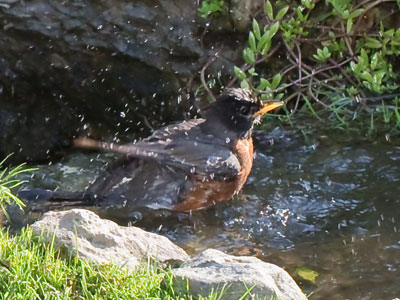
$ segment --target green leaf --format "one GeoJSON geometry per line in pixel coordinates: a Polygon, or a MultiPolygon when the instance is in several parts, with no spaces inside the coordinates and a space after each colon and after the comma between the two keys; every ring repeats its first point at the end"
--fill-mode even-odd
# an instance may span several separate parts
{"type": "Polygon", "coordinates": [[[278,73],[273,77],[271,85],[272,87],[272,89],[276,89],[280,83],[281,79],[281,77],[280,73],[278,73]]]}
{"type": "Polygon", "coordinates": [[[251,67],[248,71],[248,73],[252,76],[258,76],[258,73],[256,72],[254,66],[252,69],[251,67]]]}
{"type": "Polygon", "coordinates": [[[272,100],[273,98],[273,97],[272,93],[264,93],[266,94],[261,94],[260,98],[262,99],[260,100],[272,100]]]}
{"type": "Polygon", "coordinates": [[[314,8],[315,6],[314,2],[311,0],[302,0],[301,2],[306,8],[310,10],[314,8]]]}
{"type": "Polygon", "coordinates": [[[267,88],[271,89],[271,83],[267,80],[264,78],[260,78],[260,83],[257,87],[256,89],[259,90],[265,90],[267,88]]]}
{"type": "Polygon", "coordinates": [[[368,63],[368,61],[369,61],[367,52],[363,49],[361,49],[361,56],[358,58],[361,59],[366,63],[368,63]]]}
{"type": "Polygon", "coordinates": [[[261,52],[262,57],[263,56],[266,56],[268,53],[271,46],[271,40],[268,40],[264,46],[261,52]]]}
{"type": "Polygon", "coordinates": [[[253,32],[255,36],[259,41],[261,38],[260,28],[258,23],[256,19],[253,19],[252,28],[253,26],[253,32]]]}
{"type": "Polygon", "coordinates": [[[248,84],[247,79],[246,81],[245,79],[241,81],[240,86],[241,88],[248,89],[250,88],[249,83],[248,84]]]}
{"type": "Polygon", "coordinates": [[[298,19],[301,21],[305,21],[306,19],[306,18],[302,12],[302,10],[298,7],[296,11],[297,13],[298,19]]]}
{"type": "Polygon", "coordinates": [[[358,9],[354,11],[351,13],[350,12],[349,18],[355,18],[359,16],[364,10],[365,9],[362,8],[358,9]]]}
{"type": "Polygon", "coordinates": [[[279,26],[280,24],[281,23],[277,22],[272,25],[271,26],[268,32],[269,32],[268,34],[270,39],[276,34],[279,29],[279,26]]]}
{"type": "Polygon", "coordinates": [[[296,273],[302,278],[313,283],[315,283],[316,279],[319,275],[319,273],[306,267],[300,267],[296,268],[296,273]]]}
{"type": "Polygon", "coordinates": [[[245,73],[245,72],[236,66],[234,66],[234,72],[237,77],[242,80],[245,80],[247,77],[245,73]]]}
{"type": "Polygon", "coordinates": [[[375,53],[372,57],[371,59],[370,66],[372,70],[375,70],[378,64],[379,60],[380,57],[379,57],[378,53],[375,53]]]}
{"type": "Polygon", "coordinates": [[[322,49],[317,49],[317,54],[314,54],[313,57],[318,60],[320,61],[324,61],[331,57],[331,53],[327,47],[326,46],[322,49]]]}
{"type": "MultiPolygon", "coordinates": [[[[393,37],[395,33],[394,29],[390,29],[386,31],[381,31],[382,35],[385,37],[393,38],[393,37]]],[[[397,34],[397,31],[396,32],[397,34]]]]}
{"type": "Polygon", "coordinates": [[[364,70],[361,74],[361,77],[367,81],[367,82],[371,83],[373,82],[373,78],[371,74],[369,72],[365,71],[364,70]]]}
{"type": "Polygon", "coordinates": [[[256,44],[255,37],[252,31],[250,31],[249,34],[249,44],[251,49],[255,52],[257,48],[256,49],[256,44]]]}
{"type": "Polygon", "coordinates": [[[289,6],[287,6],[279,10],[277,14],[275,19],[277,20],[281,20],[286,14],[289,8],[289,6]]]}
{"type": "Polygon", "coordinates": [[[272,20],[273,20],[273,8],[269,0],[267,0],[265,4],[265,12],[269,19],[272,20]]]}
{"type": "Polygon", "coordinates": [[[249,48],[245,48],[243,51],[243,56],[245,60],[248,64],[254,64],[255,60],[255,56],[253,51],[249,48]]]}
{"type": "Polygon", "coordinates": [[[367,48],[378,49],[382,47],[382,45],[380,41],[374,38],[366,37],[366,41],[365,45],[367,48]]]}
{"type": "Polygon", "coordinates": [[[257,51],[262,51],[262,50],[267,42],[268,41],[270,41],[269,31],[266,31],[261,38],[257,46],[257,51]]]}
{"type": "Polygon", "coordinates": [[[351,31],[353,26],[353,20],[354,19],[351,18],[347,19],[346,26],[346,31],[348,34],[352,32],[351,31]]]}
{"type": "Polygon", "coordinates": [[[351,95],[355,95],[359,92],[358,91],[354,86],[349,86],[351,87],[347,88],[347,92],[351,95]]]}
{"type": "Polygon", "coordinates": [[[201,7],[198,10],[199,14],[202,18],[206,18],[215,13],[221,11],[222,8],[224,4],[224,1],[222,0],[203,0],[202,3],[201,7]]]}
{"type": "Polygon", "coordinates": [[[373,89],[371,84],[367,81],[362,81],[363,85],[369,89],[370,90],[372,90],[373,89]]]}
{"type": "Polygon", "coordinates": [[[381,84],[382,82],[383,77],[384,77],[386,72],[383,70],[379,70],[381,71],[377,71],[374,75],[374,82],[377,83],[381,84]]]}
{"type": "Polygon", "coordinates": [[[357,64],[353,61],[350,62],[350,67],[353,72],[358,73],[359,71],[359,64],[357,64]]]}
{"type": "Polygon", "coordinates": [[[337,13],[342,16],[343,16],[344,12],[341,6],[342,2],[341,4],[340,1],[336,0],[328,0],[330,1],[326,1],[329,2],[334,8],[334,14],[335,12],[337,13]]]}

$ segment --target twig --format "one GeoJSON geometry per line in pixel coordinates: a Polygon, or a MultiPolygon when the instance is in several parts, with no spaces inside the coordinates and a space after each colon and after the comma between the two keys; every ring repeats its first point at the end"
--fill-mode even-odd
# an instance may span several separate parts
{"type": "Polygon", "coordinates": [[[287,103],[293,99],[294,98],[298,96],[298,94],[301,94],[302,92],[302,90],[298,90],[300,91],[295,92],[289,96],[284,99],[284,102],[287,103]]]}
{"type": "MultiPolygon", "coordinates": [[[[297,61],[298,65],[298,70],[299,82],[300,87],[302,83],[302,59],[301,50],[298,44],[296,43],[295,43],[298,53],[297,61]]],[[[298,106],[299,104],[300,98],[302,94],[300,93],[299,93],[296,100],[295,106],[293,112],[297,111],[298,106]]],[[[312,80],[312,77],[311,78],[312,80]]]]}
{"type": "Polygon", "coordinates": [[[329,108],[329,105],[326,104],[322,101],[317,98],[314,94],[312,90],[312,85],[313,79],[316,77],[311,77],[309,81],[308,89],[309,93],[314,100],[318,103],[325,107],[325,108],[329,108]]]}
{"type": "Polygon", "coordinates": [[[356,32],[356,31],[360,25],[361,22],[364,17],[368,11],[375,7],[376,6],[382,3],[387,2],[393,2],[396,0],[378,0],[365,7],[365,8],[358,18],[356,23],[354,26],[354,32],[356,32]]]}
{"type": "MultiPolygon", "coordinates": [[[[294,52],[290,49],[290,47],[284,39],[284,44],[287,50],[292,57],[297,61],[297,57],[294,52]]],[[[301,64],[303,68],[311,72],[313,72],[313,68],[303,63],[301,64]]],[[[321,72],[321,75],[328,79],[332,77],[327,74],[324,74],[324,72],[321,72]]]]}
{"type": "Polygon", "coordinates": [[[296,68],[296,66],[294,65],[292,65],[286,69],[285,70],[280,72],[281,76],[282,77],[292,70],[296,68]]]}
{"type": "MultiPolygon", "coordinates": [[[[357,86],[358,88],[358,86],[347,73],[346,71],[339,67],[339,66],[336,61],[331,58],[329,58],[329,61],[333,64],[337,66],[338,66],[338,67],[341,71],[341,72],[346,78],[353,86],[357,86]]],[[[363,89],[359,89],[360,93],[363,96],[361,97],[366,97],[363,91],[361,90],[363,89]]]]}
{"type": "Polygon", "coordinates": [[[205,77],[205,71],[211,63],[212,63],[219,57],[217,52],[214,57],[213,57],[209,60],[208,61],[203,67],[200,73],[200,77],[202,84],[204,88],[207,92],[211,99],[215,102],[216,100],[215,96],[213,95],[206,82],[205,77]]]}
{"type": "Polygon", "coordinates": [[[146,116],[141,114],[137,114],[141,117],[142,117],[143,121],[145,126],[149,128],[147,129],[150,129],[152,133],[154,130],[154,129],[149,122],[146,116]]]}
{"type": "MultiPolygon", "coordinates": [[[[340,17],[339,19],[335,21],[327,31],[323,31],[318,37],[318,39],[322,39],[327,33],[333,29],[335,29],[337,26],[342,20],[340,17]]],[[[353,9],[350,13],[354,12],[357,9],[366,3],[367,3],[371,0],[365,0],[353,8],[353,9]]],[[[355,32],[354,30],[353,32],[355,32]]]]}
{"type": "MultiPolygon", "coordinates": [[[[349,58],[342,62],[337,64],[337,65],[325,67],[322,68],[313,72],[313,73],[302,78],[304,80],[316,75],[327,71],[332,69],[336,69],[339,68],[352,60],[352,58],[349,58]]],[[[264,91],[266,92],[262,91],[259,93],[265,93],[278,92],[283,90],[298,83],[299,82],[298,78],[297,80],[293,81],[292,82],[274,90],[264,91]]]]}
{"type": "MultiPolygon", "coordinates": [[[[354,52],[351,45],[352,43],[352,42],[348,40],[350,39],[348,37],[344,37],[345,42],[349,52],[352,58],[353,56],[354,58],[354,52]]],[[[340,24],[343,31],[344,33],[346,30],[342,19],[340,23],[340,24]]]]}
{"type": "MultiPolygon", "coordinates": [[[[320,38],[316,37],[318,38],[296,38],[294,39],[295,41],[311,43],[320,42],[333,39],[330,37],[320,38]]],[[[364,34],[359,33],[356,33],[352,34],[335,34],[334,38],[344,38],[348,37],[349,38],[357,36],[359,37],[363,37],[366,35],[364,34]]],[[[377,34],[370,34],[367,36],[374,37],[378,37],[381,35],[377,34]]]]}

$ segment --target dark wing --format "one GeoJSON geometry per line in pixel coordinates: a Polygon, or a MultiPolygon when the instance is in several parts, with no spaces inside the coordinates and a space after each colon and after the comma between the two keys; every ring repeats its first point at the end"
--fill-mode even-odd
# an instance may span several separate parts
{"type": "Polygon", "coordinates": [[[228,144],[212,135],[205,134],[198,125],[204,121],[204,119],[197,119],[170,125],[157,131],[151,136],[133,145],[125,145],[130,148],[127,155],[146,159],[150,159],[182,169],[194,174],[211,174],[221,179],[233,179],[240,171],[240,165],[238,159],[230,150],[228,144]]]}
{"type": "Polygon", "coordinates": [[[135,144],[116,145],[84,139],[76,142],[77,147],[96,148],[122,153],[129,156],[149,160],[158,161],[164,164],[179,168],[194,174],[215,176],[216,178],[226,180],[233,179],[240,171],[240,165],[238,159],[230,150],[228,144],[212,135],[204,133],[198,125],[205,121],[202,119],[196,119],[173,124],[156,131],[149,137],[135,144]]]}

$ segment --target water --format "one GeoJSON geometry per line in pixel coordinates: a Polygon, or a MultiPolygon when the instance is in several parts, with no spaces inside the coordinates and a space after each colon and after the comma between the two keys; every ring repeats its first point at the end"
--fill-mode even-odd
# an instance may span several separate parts
{"type": "MultiPolygon", "coordinates": [[[[267,137],[260,135],[256,147],[258,152],[253,171],[242,193],[227,204],[205,211],[195,212],[191,215],[173,213],[166,211],[136,212],[127,217],[106,211],[100,213],[125,225],[132,224],[167,236],[193,255],[209,247],[237,255],[252,255],[285,268],[295,279],[307,294],[312,293],[309,299],[393,299],[400,296],[400,196],[400,149],[395,142],[375,141],[347,135],[342,132],[326,134],[315,130],[307,139],[299,132],[275,128],[267,137]],[[315,283],[307,282],[296,274],[297,267],[306,267],[319,273],[315,283]]],[[[114,154],[99,154],[74,152],[57,164],[41,167],[31,181],[30,185],[53,189],[57,187],[63,190],[83,190],[107,164],[115,159],[114,154]]]]}

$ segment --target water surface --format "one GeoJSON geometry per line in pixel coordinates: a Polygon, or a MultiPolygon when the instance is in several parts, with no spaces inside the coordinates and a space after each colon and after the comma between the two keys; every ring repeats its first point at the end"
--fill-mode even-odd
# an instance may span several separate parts
{"type": "MultiPolygon", "coordinates": [[[[266,136],[258,133],[256,147],[258,152],[253,171],[242,193],[227,204],[191,214],[176,214],[166,211],[138,211],[123,215],[119,212],[101,211],[102,215],[111,218],[124,225],[133,225],[166,235],[193,255],[209,247],[237,255],[252,255],[285,268],[296,280],[306,293],[312,293],[310,299],[393,299],[400,296],[400,235],[399,231],[400,205],[400,148],[398,143],[347,135],[342,132],[326,133],[315,130],[307,137],[297,131],[281,129],[277,127],[266,136]],[[306,267],[320,273],[315,283],[307,282],[296,275],[297,267],[306,267]]],[[[114,154],[73,152],[58,163],[41,167],[30,182],[31,186],[75,191],[84,189],[106,165],[117,158],[114,154]]]]}

